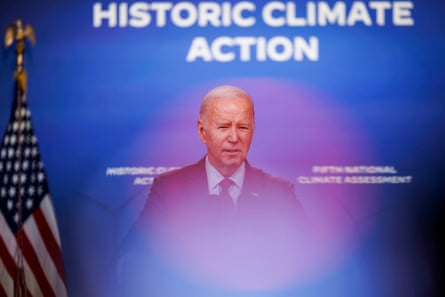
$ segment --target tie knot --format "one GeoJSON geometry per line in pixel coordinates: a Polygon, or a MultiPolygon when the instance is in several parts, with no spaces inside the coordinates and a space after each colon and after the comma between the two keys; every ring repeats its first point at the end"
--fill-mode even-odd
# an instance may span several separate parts
{"type": "Polygon", "coordinates": [[[229,195],[228,189],[229,191],[230,185],[231,187],[234,183],[233,181],[227,178],[225,178],[219,183],[221,187],[220,195],[229,195]]]}

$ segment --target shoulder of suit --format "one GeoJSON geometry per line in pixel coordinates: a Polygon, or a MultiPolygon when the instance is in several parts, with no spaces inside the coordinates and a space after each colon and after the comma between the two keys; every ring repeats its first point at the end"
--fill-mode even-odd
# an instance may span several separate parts
{"type": "Polygon", "coordinates": [[[273,175],[261,169],[253,167],[249,165],[248,167],[248,171],[251,175],[253,179],[254,180],[258,182],[270,183],[271,184],[280,185],[287,188],[292,187],[293,187],[293,183],[283,178],[276,176],[273,175]]]}
{"type": "Polygon", "coordinates": [[[204,172],[201,170],[205,170],[204,165],[201,164],[201,160],[199,162],[182,167],[163,173],[157,176],[155,179],[156,182],[163,181],[167,181],[180,180],[193,178],[197,175],[201,174],[204,172]]]}

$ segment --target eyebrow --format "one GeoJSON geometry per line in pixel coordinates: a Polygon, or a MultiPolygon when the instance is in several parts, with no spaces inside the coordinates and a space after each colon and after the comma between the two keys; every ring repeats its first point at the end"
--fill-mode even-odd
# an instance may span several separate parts
{"type": "MultiPolygon", "coordinates": [[[[233,122],[228,120],[227,121],[221,120],[223,121],[215,122],[216,125],[232,125],[233,122]]],[[[235,125],[250,125],[248,126],[252,125],[252,122],[248,121],[250,122],[243,122],[235,123],[235,125]]]]}

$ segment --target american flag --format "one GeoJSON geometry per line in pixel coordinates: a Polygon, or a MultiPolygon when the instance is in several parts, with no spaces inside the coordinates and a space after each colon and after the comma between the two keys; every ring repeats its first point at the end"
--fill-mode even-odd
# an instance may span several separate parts
{"type": "Polygon", "coordinates": [[[24,92],[16,81],[16,95],[7,128],[0,147],[0,296],[11,297],[23,296],[30,297],[66,297],[67,293],[60,239],[56,219],[51,200],[44,168],[40,155],[38,142],[33,129],[30,110],[28,109],[24,92]]]}

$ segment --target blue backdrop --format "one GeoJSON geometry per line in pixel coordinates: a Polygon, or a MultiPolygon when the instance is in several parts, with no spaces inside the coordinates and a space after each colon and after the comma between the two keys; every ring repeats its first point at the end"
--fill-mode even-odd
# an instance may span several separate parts
{"type": "MultiPolygon", "coordinates": [[[[28,98],[58,220],[70,296],[113,296],[115,292],[115,253],[141,209],[149,191],[151,179],[158,173],[194,162],[204,155],[205,149],[198,139],[195,127],[200,99],[209,89],[220,84],[234,84],[246,89],[255,100],[257,127],[249,158],[254,165],[293,181],[298,195],[309,215],[320,224],[326,246],[308,268],[307,276],[274,290],[284,294],[303,296],[429,296],[441,290],[444,238],[444,213],[445,89],[445,3],[440,0],[414,1],[378,1],[387,3],[402,2],[405,13],[400,19],[414,24],[396,25],[390,8],[384,11],[385,25],[377,24],[377,11],[369,8],[372,1],[362,1],[372,23],[367,25],[359,6],[355,7],[360,20],[349,24],[293,26],[289,23],[275,28],[264,20],[261,11],[270,1],[243,1],[256,7],[255,11],[244,10],[242,17],[257,20],[252,26],[193,26],[181,28],[168,17],[166,26],[156,26],[155,21],[140,28],[128,25],[111,27],[109,19],[103,19],[100,26],[94,26],[94,1],[2,1],[0,5],[0,30],[17,17],[33,25],[37,36],[37,46],[28,49],[24,59],[28,75],[28,98]],[[279,35],[290,42],[269,50],[282,56],[295,36],[307,42],[313,37],[318,41],[316,58],[259,61],[253,50],[249,61],[241,61],[239,47],[223,46],[222,53],[235,53],[233,61],[186,61],[187,56],[196,37],[201,37],[210,43],[223,36],[231,38],[238,36],[261,38],[271,41],[279,35]],[[399,183],[345,183],[352,176],[400,176],[399,183]],[[365,170],[387,166],[397,171],[393,173],[365,172],[361,173],[341,172],[356,166],[367,166],[365,170]],[[342,184],[332,182],[334,176],[341,176],[342,184]]],[[[13,91],[14,51],[2,48],[0,60],[0,128],[5,129],[9,115],[13,91]]],[[[308,14],[305,9],[318,1],[293,1],[301,18],[308,14]]],[[[354,6],[352,1],[326,1],[330,6],[344,4],[348,15],[354,6]]],[[[100,1],[102,11],[110,11],[110,3],[133,5],[135,1],[122,2],[100,1]]],[[[270,17],[284,20],[285,12],[277,8],[270,17]]],[[[200,1],[191,1],[192,6],[197,7],[200,1]]],[[[157,1],[176,4],[180,1],[157,1]]],[[[186,20],[187,14],[184,10],[181,15],[186,20]]],[[[234,5],[241,1],[227,1],[234,5]]]]}

